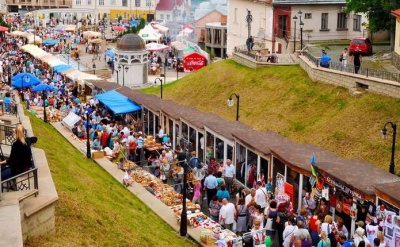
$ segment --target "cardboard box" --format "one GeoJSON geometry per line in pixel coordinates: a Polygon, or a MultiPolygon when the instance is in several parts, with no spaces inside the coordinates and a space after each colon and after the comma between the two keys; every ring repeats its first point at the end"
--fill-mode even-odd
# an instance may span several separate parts
{"type": "Polygon", "coordinates": [[[102,151],[96,151],[92,153],[92,158],[95,159],[103,158],[104,156],[104,152],[102,151]]]}

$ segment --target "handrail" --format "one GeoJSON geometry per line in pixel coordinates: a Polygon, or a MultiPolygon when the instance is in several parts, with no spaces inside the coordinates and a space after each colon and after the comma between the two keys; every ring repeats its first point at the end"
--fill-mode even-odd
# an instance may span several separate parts
{"type": "MultiPolygon", "coordinates": [[[[400,73],[389,72],[385,70],[374,69],[370,68],[364,68],[361,66],[358,71],[357,75],[363,75],[367,77],[370,77],[385,80],[400,82],[400,73]]],[[[355,74],[356,74],[355,66],[348,63],[345,67],[341,62],[336,62],[330,61],[328,70],[329,69],[355,74]]],[[[320,66],[319,62],[319,58],[315,57],[307,52],[308,51],[303,51],[303,55],[310,61],[316,65],[318,67],[320,66]]]]}
{"type": "MultiPolygon", "coordinates": [[[[27,171],[10,178],[7,179],[3,181],[1,181],[1,192],[8,191],[6,192],[13,191],[22,191],[31,190],[32,188],[38,190],[38,179],[37,172],[38,168],[34,167],[27,171]]],[[[37,195],[38,191],[37,193],[34,193],[37,195]]]]}

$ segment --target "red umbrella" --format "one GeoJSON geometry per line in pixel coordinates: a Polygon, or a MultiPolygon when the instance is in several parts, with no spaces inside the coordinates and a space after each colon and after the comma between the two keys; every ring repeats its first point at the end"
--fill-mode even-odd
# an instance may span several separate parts
{"type": "Polygon", "coordinates": [[[118,26],[114,27],[114,30],[117,31],[124,31],[127,29],[125,27],[121,26],[118,26]]]}
{"type": "Polygon", "coordinates": [[[9,30],[9,28],[1,26],[0,27],[0,32],[4,32],[9,30]]]}

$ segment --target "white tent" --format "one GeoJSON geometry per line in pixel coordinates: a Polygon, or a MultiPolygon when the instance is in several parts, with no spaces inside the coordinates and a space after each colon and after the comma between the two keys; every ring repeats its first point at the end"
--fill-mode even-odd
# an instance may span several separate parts
{"type": "Polygon", "coordinates": [[[71,111],[62,121],[62,125],[64,126],[71,131],[72,131],[72,129],[77,122],[81,120],[81,117],[80,117],[71,111]]]}
{"type": "Polygon", "coordinates": [[[147,43],[150,42],[154,42],[159,43],[162,36],[162,34],[161,34],[150,25],[146,25],[143,29],[140,30],[138,35],[147,43]]]}

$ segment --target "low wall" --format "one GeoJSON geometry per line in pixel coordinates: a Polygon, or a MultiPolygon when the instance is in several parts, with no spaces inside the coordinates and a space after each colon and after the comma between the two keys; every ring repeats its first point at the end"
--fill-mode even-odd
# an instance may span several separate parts
{"type": "MultiPolygon", "coordinates": [[[[236,62],[245,66],[255,69],[271,66],[282,66],[293,65],[296,64],[292,61],[288,61],[275,63],[265,62],[261,62],[257,61],[250,57],[240,53],[241,52],[233,52],[232,55],[232,59],[236,62]]],[[[290,58],[289,56],[284,58],[278,56],[278,59],[282,59],[291,60],[291,56],[290,58]]]]}
{"type": "Polygon", "coordinates": [[[392,61],[394,66],[398,69],[400,69],[400,55],[393,51],[392,54],[392,61]]]}
{"type": "Polygon", "coordinates": [[[367,91],[391,97],[400,98],[400,83],[376,78],[368,77],[361,75],[338,71],[324,68],[318,67],[304,56],[300,56],[299,63],[302,69],[303,69],[307,72],[309,77],[314,81],[318,81],[320,82],[342,87],[352,90],[359,88],[367,91]]]}

